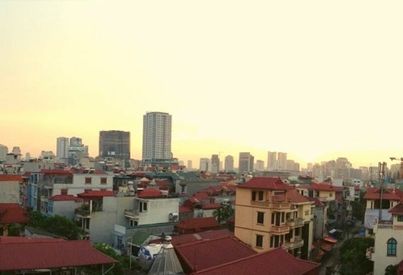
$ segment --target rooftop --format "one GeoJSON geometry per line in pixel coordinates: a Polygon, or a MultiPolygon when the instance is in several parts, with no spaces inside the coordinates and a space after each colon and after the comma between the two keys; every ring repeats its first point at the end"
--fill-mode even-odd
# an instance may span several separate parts
{"type": "Polygon", "coordinates": [[[19,204],[13,203],[0,203],[0,224],[10,224],[14,223],[25,224],[28,222],[28,216],[26,210],[22,208],[19,204]]]}
{"type": "Polygon", "coordinates": [[[296,258],[281,248],[277,248],[267,252],[256,254],[243,258],[239,258],[233,261],[224,263],[224,264],[204,269],[192,274],[200,274],[219,275],[226,274],[247,275],[251,274],[258,275],[294,275],[313,274],[311,272],[318,268],[319,264],[303,260],[296,258]]]}
{"type": "Polygon", "coordinates": [[[183,262],[185,271],[192,272],[223,264],[232,261],[252,255],[256,254],[256,252],[234,237],[227,236],[219,239],[205,240],[175,246],[178,256],[183,262]]]}
{"type": "Polygon", "coordinates": [[[16,181],[21,182],[22,180],[22,176],[18,175],[1,174],[0,175],[0,182],[7,181],[16,181]]]}
{"type": "Polygon", "coordinates": [[[284,183],[280,178],[276,177],[255,177],[243,184],[241,184],[237,186],[238,188],[253,189],[278,190],[287,190],[291,188],[293,188],[292,187],[284,183]]]}
{"type": "Polygon", "coordinates": [[[220,226],[214,217],[204,217],[202,218],[193,218],[181,221],[180,223],[176,225],[177,228],[185,230],[197,230],[214,228],[220,226]]]}
{"type": "Polygon", "coordinates": [[[117,261],[100,252],[91,246],[90,242],[85,240],[68,241],[57,239],[44,238],[32,239],[21,237],[8,238],[0,237],[0,271],[32,270],[37,269],[50,269],[66,267],[71,267],[106,264],[111,264],[117,261]]]}

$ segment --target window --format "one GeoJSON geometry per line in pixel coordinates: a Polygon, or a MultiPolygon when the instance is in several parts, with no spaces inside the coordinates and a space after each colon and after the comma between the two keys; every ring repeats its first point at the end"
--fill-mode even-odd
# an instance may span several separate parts
{"type": "Polygon", "coordinates": [[[107,178],[103,177],[100,178],[100,183],[103,184],[107,184],[107,178]]]}
{"type": "Polygon", "coordinates": [[[275,222],[275,213],[272,213],[271,218],[271,224],[273,225],[275,222]]]}
{"type": "Polygon", "coordinates": [[[132,227],[134,227],[138,225],[138,221],[132,220],[129,221],[129,226],[132,227]]]}
{"type": "Polygon", "coordinates": [[[263,197],[264,197],[263,191],[258,191],[258,199],[259,201],[263,201],[263,197]]]}
{"type": "Polygon", "coordinates": [[[85,184],[91,184],[92,180],[92,178],[90,177],[86,177],[85,180],[85,184]]]}
{"type": "Polygon", "coordinates": [[[397,242],[394,238],[390,238],[387,242],[387,256],[396,256],[396,252],[397,242]]]}
{"type": "Polygon", "coordinates": [[[329,197],[333,197],[333,193],[331,191],[329,194],[329,197]]]}
{"type": "Polygon", "coordinates": [[[397,217],[397,221],[402,222],[403,222],[403,215],[398,215],[397,217]]]}
{"type": "Polygon", "coordinates": [[[264,212],[257,212],[257,223],[260,224],[264,224],[264,212]]]}
{"type": "Polygon", "coordinates": [[[305,216],[311,215],[310,214],[310,210],[307,210],[304,212],[305,216]]]}
{"type": "Polygon", "coordinates": [[[252,191],[252,201],[256,201],[256,191],[252,191]]]}
{"type": "Polygon", "coordinates": [[[68,189],[61,189],[61,195],[67,195],[68,193],[68,189]]]}
{"type": "Polygon", "coordinates": [[[146,211],[147,211],[148,206],[146,201],[145,203],[144,201],[143,206],[143,210],[146,211]]]}
{"type": "Polygon", "coordinates": [[[274,236],[271,236],[270,239],[270,248],[273,248],[274,244],[274,236]]]}
{"type": "Polygon", "coordinates": [[[263,236],[261,235],[256,235],[256,247],[260,247],[260,249],[263,245],[263,236]]]}

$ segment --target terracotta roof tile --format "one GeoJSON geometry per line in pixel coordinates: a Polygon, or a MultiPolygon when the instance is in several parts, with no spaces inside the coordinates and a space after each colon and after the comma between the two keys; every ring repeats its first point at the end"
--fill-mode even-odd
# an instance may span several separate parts
{"type": "Polygon", "coordinates": [[[1,174],[0,175],[0,182],[5,181],[16,181],[21,182],[22,180],[22,176],[18,175],[1,174]]]}
{"type": "Polygon", "coordinates": [[[318,271],[319,264],[303,260],[296,258],[281,248],[277,248],[270,251],[252,255],[247,257],[239,258],[229,262],[193,273],[194,274],[219,275],[226,274],[247,275],[251,274],[258,275],[292,275],[315,274],[310,272],[318,271]]]}
{"type": "Polygon", "coordinates": [[[113,264],[115,260],[103,254],[91,246],[90,242],[85,240],[69,241],[61,241],[58,239],[41,239],[35,240],[22,237],[17,241],[17,239],[3,243],[0,239],[0,271],[28,270],[41,269],[49,269],[65,267],[70,267],[105,264],[113,264]]]}
{"type": "Polygon", "coordinates": [[[284,183],[280,178],[268,177],[255,177],[250,180],[244,184],[241,184],[237,186],[238,188],[255,189],[278,190],[287,190],[292,188],[292,187],[284,183]]]}
{"type": "Polygon", "coordinates": [[[14,223],[25,224],[28,222],[28,218],[26,210],[24,209],[19,205],[15,203],[0,203],[0,224],[10,224],[14,223]]]}

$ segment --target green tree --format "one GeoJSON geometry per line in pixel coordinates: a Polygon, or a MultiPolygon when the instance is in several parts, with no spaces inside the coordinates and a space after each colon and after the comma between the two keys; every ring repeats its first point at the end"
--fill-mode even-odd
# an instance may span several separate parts
{"type": "Polygon", "coordinates": [[[366,258],[366,250],[374,245],[374,239],[370,238],[353,238],[345,241],[340,249],[341,271],[340,269],[341,274],[346,275],[363,275],[367,274],[373,270],[373,262],[366,258]]]}
{"type": "Polygon", "coordinates": [[[396,275],[397,273],[398,266],[396,265],[388,265],[385,270],[385,275],[396,275]]]}
{"type": "Polygon", "coordinates": [[[231,205],[232,204],[222,204],[222,206],[214,211],[213,214],[213,216],[217,219],[218,223],[226,222],[226,221],[234,215],[234,211],[231,205]]]}
{"type": "Polygon", "coordinates": [[[55,234],[65,238],[73,240],[80,239],[82,232],[81,228],[80,228],[72,221],[64,217],[60,216],[51,216],[49,217],[37,211],[30,212],[30,219],[29,226],[47,231],[47,232],[55,234]]]}

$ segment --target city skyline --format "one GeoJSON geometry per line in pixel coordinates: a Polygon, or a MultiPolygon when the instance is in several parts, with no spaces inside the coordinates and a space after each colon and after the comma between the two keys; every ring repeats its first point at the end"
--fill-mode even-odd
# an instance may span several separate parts
{"type": "Polygon", "coordinates": [[[199,163],[199,158],[217,154],[238,156],[239,152],[250,152],[255,158],[267,161],[267,151],[287,152],[290,158],[303,164],[345,156],[356,166],[376,165],[378,161],[388,161],[390,156],[401,157],[403,153],[399,130],[395,118],[399,117],[401,93],[403,84],[400,80],[403,40],[398,34],[403,21],[399,12],[403,7],[403,3],[397,2],[386,5],[361,1],[334,4],[317,2],[235,3],[227,0],[214,3],[160,2],[157,9],[154,4],[140,2],[104,3],[92,1],[59,1],[55,3],[36,1],[2,1],[0,5],[0,58],[2,115],[0,119],[0,143],[9,147],[20,146],[23,151],[38,156],[42,150],[56,151],[55,138],[79,136],[89,148],[91,157],[98,153],[98,132],[103,129],[117,129],[131,132],[132,158],[141,159],[142,141],[142,115],[149,111],[167,112],[173,116],[172,135],[172,152],[175,158],[199,163]],[[109,20],[111,13],[120,15],[109,20]]]}

